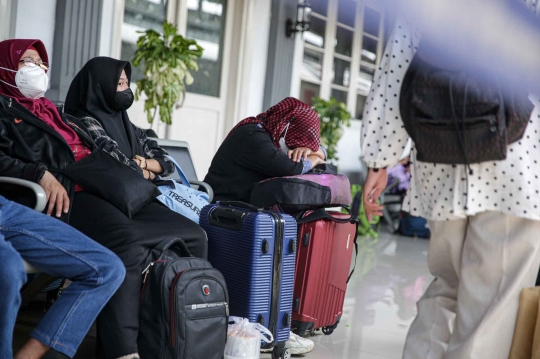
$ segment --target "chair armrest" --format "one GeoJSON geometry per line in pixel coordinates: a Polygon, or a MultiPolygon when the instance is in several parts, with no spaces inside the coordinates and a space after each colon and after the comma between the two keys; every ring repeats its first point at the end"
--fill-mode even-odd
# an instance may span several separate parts
{"type": "Polygon", "coordinates": [[[214,195],[214,193],[212,187],[207,183],[202,181],[194,180],[190,180],[190,182],[192,185],[196,185],[200,187],[208,194],[209,198],[209,202],[212,203],[214,195]]]}
{"type": "Polygon", "coordinates": [[[0,177],[0,183],[5,183],[18,185],[23,187],[30,188],[34,193],[36,197],[36,204],[34,208],[36,211],[41,212],[45,209],[47,201],[46,200],[46,194],[44,189],[39,185],[33,182],[21,179],[9,177],[0,177]]]}

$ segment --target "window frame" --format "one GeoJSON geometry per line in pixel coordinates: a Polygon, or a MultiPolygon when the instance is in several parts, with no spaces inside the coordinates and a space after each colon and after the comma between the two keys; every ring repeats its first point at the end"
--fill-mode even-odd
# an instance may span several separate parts
{"type": "Polygon", "coordinates": [[[328,99],[331,97],[332,90],[347,91],[347,108],[356,120],[356,113],[357,95],[367,96],[367,93],[359,93],[356,88],[361,66],[376,70],[381,60],[385,43],[385,24],[386,16],[384,8],[374,0],[357,0],[355,24],[354,28],[338,22],[338,12],[339,0],[328,0],[327,17],[313,12],[311,16],[326,21],[325,38],[324,48],[319,48],[305,42],[303,35],[299,37],[300,48],[297,54],[296,66],[299,70],[297,78],[292,81],[297,81],[298,85],[293,84],[293,88],[297,89],[299,98],[302,81],[319,87],[320,98],[328,99]],[[320,81],[315,81],[302,76],[303,57],[305,48],[323,54],[322,77],[320,81]],[[335,43],[338,27],[354,32],[352,42],[352,52],[350,57],[335,52],[335,43]],[[333,84],[333,74],[334,58],[350,62],[350,78],[348,86],[333,84]],[[364,13],[366,6],[380,13],[379,36],[375,36],[364,31],[364,13]],[[376,64],[371,63],[361,60],[361,53],[364,37],[370,38],[377,41],[377,60],[376,64]]]}
{"type": "MultiPolygon", "coordinates": [[[[219,100],[225,98],[224,94],[228,86],[226,82],[230,64],[227,56],[230,56],[231,34],[233,32],[232,25],[227,23],[233,18],[233,13],[235,9],[234,0],[227,0],[227,5],[222,15],[225,19],[225,23],[221,30],[223,32],[224,40],[219,49],[221,58],[219,64],[221,68],[220,75],[221,75],[218,87],[218,96],[190,92],[186,87],[186,92],[196,96],[203,96],[207,98],[219,100]]],[[[165,19],[178,27],[178,35],[186,36],[188,21],[188,9],[186,0],[167,0],[166,13],[165,19]]],[[[122,25],[124,21],[125,5],[125,0],[114,0],[114,15],[113,38],[111,46],[111,56],[118,59],[121,57],[122,41],[122,25]]]]}
{"type": "MultiPolygon", "coordinates": [[[[114,15],[113,38],[114,40],[111,45],[111,56],[119,59],[121,55],[122,41],[122,25],[124,21],[125,4],[125,0],[115,0],[114,7],[114,15]]],[[[167,21],[177,25],[180,17],[179,12],[181,9],[181,4],[187,2],[182,0],[167,0],[166,17],[167,21]]],[[[186,17],[187,19],[187,4],[186,6],[186,17]]]]}

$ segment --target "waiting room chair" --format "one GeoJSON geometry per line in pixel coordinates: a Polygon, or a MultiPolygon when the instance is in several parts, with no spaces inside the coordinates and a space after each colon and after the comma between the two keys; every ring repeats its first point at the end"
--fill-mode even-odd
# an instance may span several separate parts
{"type": "MultiPolygon", "coordinates": [[[[189,144],[184,141],[168,140],[155,138],[161,148],[162,148],[172,157],[173,157],[182,169],[193,187],[197,186],[199,190],[206,192],[210,198],[211,203],[213,200],[214,194],[210,185],[202,181],[197,180],[197,176],[191,154],[189,144]]],[[[180,179],[176,172],[170,177],[173,179],[179,181],[180,179]]]]}

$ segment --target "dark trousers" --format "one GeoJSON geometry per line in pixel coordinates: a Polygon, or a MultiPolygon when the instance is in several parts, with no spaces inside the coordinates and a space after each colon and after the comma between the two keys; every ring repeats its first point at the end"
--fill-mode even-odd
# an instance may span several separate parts
{"type": "Polygon", "coordinates": [[[70,224],[91,238],[108,248],[120,257],[126,268],[126,276],[123,283],[98,317],[98,333],[107,358],[114,358],[138,352],[137,341],[139,322],[139,294],[142,282],[141,272],[151,249],[164,239],[181,238],[195,257],[207,258],[207,239],[206,234],[200,226],[188,219],[176,213],[159,203],[153,202],[147,205],[130,219],[115,207],[103,199],[87,192],[77,192],[75,196],[72,207],[70,219],[70,224]]]}

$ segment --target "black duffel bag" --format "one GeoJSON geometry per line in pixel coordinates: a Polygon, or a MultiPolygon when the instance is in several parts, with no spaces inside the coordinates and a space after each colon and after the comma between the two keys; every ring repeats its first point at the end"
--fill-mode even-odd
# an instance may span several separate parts
{"type": "Polygon", "coordinates": [[[337,167],[327,164],[323,164],[313,168],[310,172],[302,175],[279,177],[268,179],[255,184],[251,192],[250,203],[258,207],[265,208],[270,208],[276,204],[282,212],[291,214],[306,210],[326,207],[349,206],[351,202],[350,184],[349,180],[346,176],[337,174],[337,167]]]}

